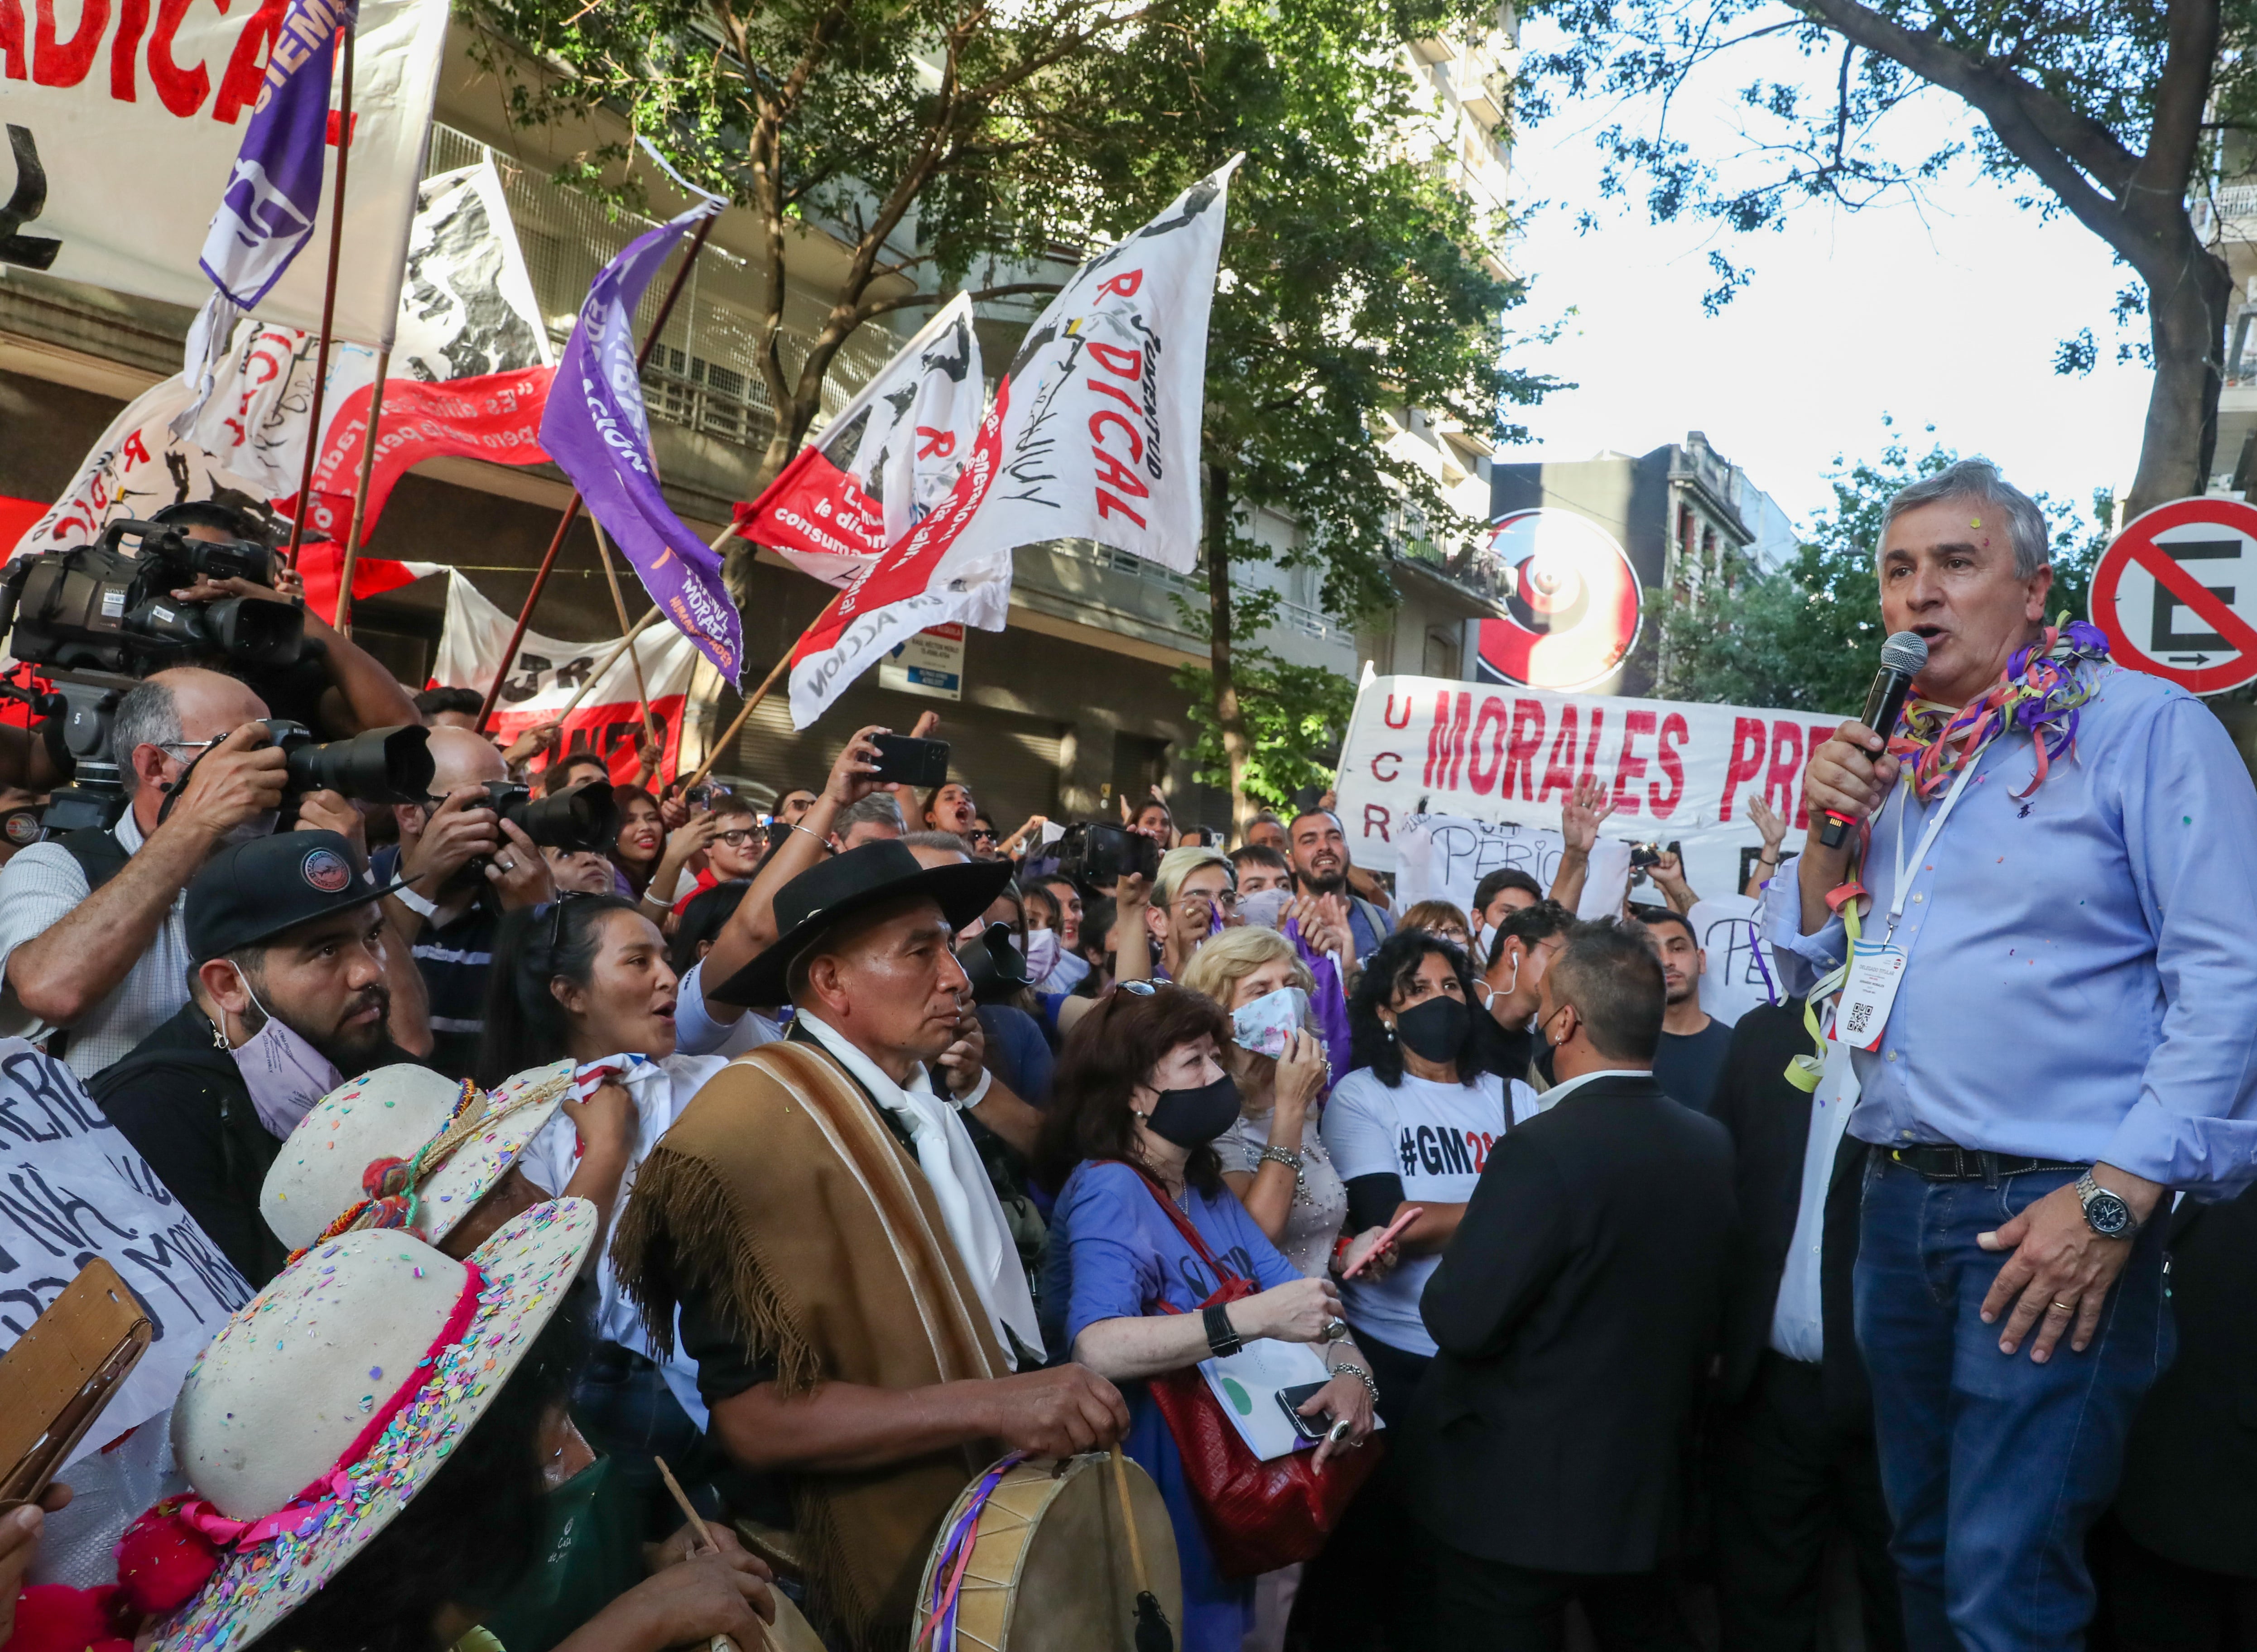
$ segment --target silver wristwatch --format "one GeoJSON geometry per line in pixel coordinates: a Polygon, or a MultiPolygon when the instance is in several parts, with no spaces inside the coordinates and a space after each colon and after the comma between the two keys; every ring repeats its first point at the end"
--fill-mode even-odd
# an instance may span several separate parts
{"type": "Polygon", "coordinates": [[[2098,1185],[2089,1170],[2073,1184],[2089,1225],[2099,1237],[2128,1239],[2135,1236],[2141,1225],[2126,1202],[2119,1196],[2098,1185]]]}

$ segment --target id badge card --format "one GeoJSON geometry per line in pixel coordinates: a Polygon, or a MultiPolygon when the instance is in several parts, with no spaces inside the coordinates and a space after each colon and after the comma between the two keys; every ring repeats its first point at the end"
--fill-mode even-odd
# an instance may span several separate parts
{"type": "Polygon", "coordinates": [[[1829,1036],[1836,1041],[1868,1052],[1878,1049],[1908,958],[1905,949],[1896,944],[1860,939],[1854,943],[1847,978],[1842,991],[1829,1036]]]}

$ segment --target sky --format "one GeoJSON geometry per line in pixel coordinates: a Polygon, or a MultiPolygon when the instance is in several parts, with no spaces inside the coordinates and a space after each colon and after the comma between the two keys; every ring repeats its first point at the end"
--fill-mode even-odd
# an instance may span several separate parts
{"type": "MultiPolygon", "coordinates": [[[[1517,344],[1509,362],[1576,383],[1520,413],[1532,440],[1498,449],[1499,460],[1583,459],[1605,448],[1637,455],[1699,429],[1801,524],[1832,501],[1827,477],[1836,459],[1878,455],[1889,414],[1926,450],[1928,424],[1946,446],[1992,457],[2019,485],[2086,504],[2094,488],[2126,486],[2135,464],[2151,375],[2140,365],[2114,364],[2113,294],[2133,278],[2101,241],[2063,214],[2048,222],[1967,165],[1912,202],[1849,212],[1812,205],[1795,208],[1783,232],[1733,237],[1700,222],[1653,226],[1640,202],[1600,200],[1597,131],[1617,117],[1614,101],[1593,98],[1521,132],[1511,159],[1525,218],[1513,263],[1532,281],[1530,300],[1510,318],[1524,332],[1565,320],[1555,342],[1517,344]],[[1755,273],[1715,318],[1702,311],[1712,245],[1755,273]],[[2102,360],[2088,378],[2062,378],[2053,371],[2056,344],[2091,328],[2102,360]],[[1600,226],[1579,235],[1574,219],[1587,207],[1600,226]]],[[[1956,100],[1934,91],[1896,116],[1907,156],[1966,118],[1956,100]]],[[[1734,141],[1715,116],[1687,130],[1697,147],[1734,141]]]]}

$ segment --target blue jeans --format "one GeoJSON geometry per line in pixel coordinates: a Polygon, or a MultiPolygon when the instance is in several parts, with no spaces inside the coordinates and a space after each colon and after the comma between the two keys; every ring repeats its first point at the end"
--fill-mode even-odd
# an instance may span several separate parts
{"type": "Polygon", "coordinates": [[[1866,1167],[1855,1292],[1857,1336],[1873,1388],[1882,1483],[1895,1527],[1892,1547],[1902,1590],[1907,1642],[1912,1652],[2032,1652],[2082,1647],[2095,1595],[2084,1557],[2085,1536],[2114,1496],[2126,1431],[2140,1400],[2172,1357],[2174,1337],[2163,1280],[2167,1208],[2143,1230],[2112,1290],[2092,1345],[2080,1355],[2063,1337],[2045,1365],[2031,1361],[2029,1338],[2012,1358],[1998,1347],[2005,1319],[1984,1324],[1979,1308],[2006,1258],[1980,1249],[1976,1239],[2078,1175],[2073,1171],[2023,1172],[1996,1182],[1932,1182],[1875,1151],[1866,1167]]]}

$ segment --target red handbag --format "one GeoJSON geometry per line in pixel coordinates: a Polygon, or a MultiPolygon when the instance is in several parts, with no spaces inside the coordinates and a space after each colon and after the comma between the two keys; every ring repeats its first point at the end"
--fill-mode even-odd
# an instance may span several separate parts
{"type": "MultiPolygon", "coordinates": [[[[1334,1454],[1321,1470],[1313,1464],[1313,1451],[1298,1450],[1267,1462],[1256,1458],[1196,1365],[1145,1380],[1178,1447],[1199,1520],[1221,1575],[1234,1578],[1249,1578],[1315,1557],[1348,1504],[1375,1467],[1383,1444],[1375,1435],[1363,1450],[1334,1454]]],[[[1222,1305],[1254,1295],[1254,1286],[1216,1258],[1193,1225],[1141,1167],[1132,1166],[1202,1261],[1221,1283],[1199,1308],[1222,1305]]],[[[1164,1300],[1157,1304],[1164,1312],[1180,1313],[1164,1300]]]]}

